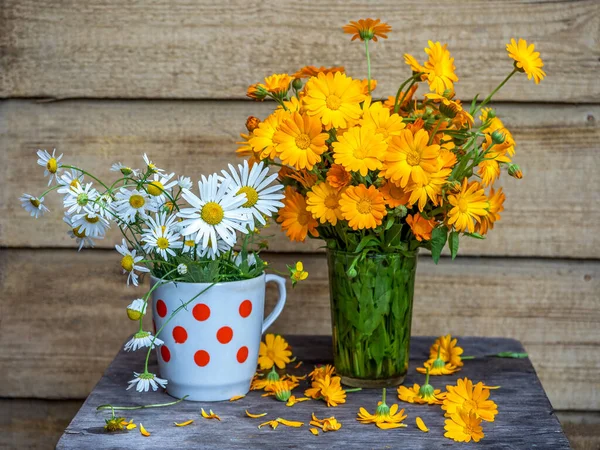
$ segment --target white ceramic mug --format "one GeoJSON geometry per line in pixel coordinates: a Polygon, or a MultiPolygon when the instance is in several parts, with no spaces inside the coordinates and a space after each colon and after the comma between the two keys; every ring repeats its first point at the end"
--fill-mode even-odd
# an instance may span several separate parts
{"type": "MultiPolygon", "coordinates": [[[[178,398],[188,395],[187,400],[200,401],[216,401],[227,400],[234,396],[247,394],[252,378],[256,370],[260,343],[262,334],[277,318],[285,305],[286,297],[285,279],[275,275],[263,274],[253,279],[215,284],[207,290],[169,320],[173,311],[210,286],[210,283],[192,283],[168,282],[154,289],[152,307],[155,331],[164,326],[158,337],[165,343],[156,349],[160,376],[168,380],[167,393],[178,398]],[[274,281],[279,287],[279,298],[274,309],[263,322],[266,282],[274,281]]],[[[152,276],[152,285],[160,281],[152,276]]]]}

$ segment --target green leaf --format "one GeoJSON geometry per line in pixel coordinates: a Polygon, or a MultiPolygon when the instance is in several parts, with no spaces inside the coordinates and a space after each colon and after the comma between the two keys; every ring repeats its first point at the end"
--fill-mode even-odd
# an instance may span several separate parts
{"type": "Polygon", "coordinates": [[[442,250],[447,242],[448,229],[444,226],[436,228],[432,230],[432,236],[430,241],[431,245],[432,259],[437,264],[439,260],[442,250]]]}
{"type": "Polygon", "coordinates": [[[459,247],[459,233],[456,231],[452,231],[449,235],[449,246],[451,254],[452,260],[454,260],[457,254],[459,247]]]}
{"type": "Polygon", "coordinates": [[[501,352],[494,355],[492,356],[503,358],[515,358],[520,359],[529,357],[527,353],[513,352],[501,352]]]}
{"type": "Polygon", "coordinates": [[[486,237],[478,233],[464,233],[465,236],[471,237],[477,239],[482,240],[486,239],[484,238],[486,237]]]}
{"type": "Polygon", "coordinates": [[[361,239],[361,240],[356,248],[355,253],[359,253],[366,247],[375,243],[375,245],[378,241],[377,237],[372,235],[368,235],[361,239]]]}
{"type": "Polygon", "coordinates": [[[478,98],[479,96],[479,94],[476,94],[471,104],[470,108],[470,112],[471,116],[473,114],[475,110],[475,106],[478,98]]]}

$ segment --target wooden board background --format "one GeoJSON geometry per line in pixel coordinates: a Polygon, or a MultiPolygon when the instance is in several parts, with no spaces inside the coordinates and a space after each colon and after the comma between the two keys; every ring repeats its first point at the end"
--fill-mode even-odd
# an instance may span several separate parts
{"type": "MultiPolygon", "coordinates": [[[[248,114],[265,117],[271,105],[244,101],[246,86],[273,72],[292,72],[304,65],[345,65],[353,76],[364,76],[365,65],[361,46],[341,33],[340,27],[348,20],[371,16],[388,21],[396,30],[373,47],[373,75],[379,82],[378,93],[388,96],[408,73],[400,55],[408,51],[423,60],[422,49],[428,38],[449,43],[460,79],[456,92],[465,101],[494,87],[511,67],[503,46],[512,37],[523,37],[536,43],[543,56],[548,77],[539,85],[517,76],[500,92],[495,106],[517,140],[517,159],[526,174],[524,180],[501,179],[508,196],[503,219],[485,242],[462,241],[460,259],[434,266],[424,252],[419,264],[414,325],[416,334],[448,333],[519,338],[525,345],[555,408],[565,411],[566,430],[576,448],[598,448],[599,438],[586,424],[598,424],[600,351],[600,178],[596,172],[600,161],[600,3],[594,0],[544,2],[523,0],[419,3],[387,0],[379,2],[322,0],[248,1],[130,0],[49,0],[41,7],[35,0],[0,0],[0,301],[0,363],[7,375],[0,388],[2,445],[45,448],[60,425],[48,418],[55,415],[65,422],[79,401],[86,396],[130,330],[122,309],[137,293],[125,287],[118,271],[118,256],[109,250],[119,238],[115,232],[99,244],[100,250],[76,253],[62,227],[60,205],[56,197],[48,197],[51,214],[37,221],[29,218],[15,201],[22,192],[35,193],[46,184],[35,166],[35,149],[57,147],[70,160],[103,175],[114,161],[135,165],[144,151],[169,169],[195,177],[234,161],[234,144],[248,114]],[[25,437],[28,414],[40,438],[25,437]]],[[[274,227],[270,258],[277,265],[303,258],[311,273],[310,282],[292,292],[287,309],[272,329],[285,334],[330,332],[324,258],[316,240],[303,245],[290,244],[274,227]]]]}

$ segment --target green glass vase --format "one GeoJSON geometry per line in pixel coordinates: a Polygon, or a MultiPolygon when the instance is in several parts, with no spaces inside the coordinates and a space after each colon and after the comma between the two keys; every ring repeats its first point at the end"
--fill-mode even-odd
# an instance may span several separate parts
{"type": "Polygon", "coordinates": [[[356,254],[328,249],[328,260],[334,359],[334,365],[344,384],[355,387],[376,388],[402,384],[408,369],[414,285],[417,261],[417,251],[409,253],[384,253],[358,258],[356,254]]]}

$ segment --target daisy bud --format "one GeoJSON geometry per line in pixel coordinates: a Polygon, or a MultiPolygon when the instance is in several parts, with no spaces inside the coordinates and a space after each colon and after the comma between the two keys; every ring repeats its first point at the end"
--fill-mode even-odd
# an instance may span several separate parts
{"type": "Polygon", "coordinates": [[[249,116],[247,119],[246,123],[246,127],[249,132],[253,132],[259,125],[261,121],[257,117],[253,116],[249,116]]]}
{"type": "Polygon", "coordinates": [[[510,164],[508,167],[508,174],[512,177],[513,177],[517,179],[522,179],[523,175],[521,170],[520,167],[516,164],[510,164]]]}
{"type": "Polygon", "coordinates": [[[177,273],[178,271],[179,275],[183,275],[187,274],[188,270],[188,267],[184,264],[179,264],[177,267],[177,273]]]}
{"type": "Polygon", "coordinates": [[[139,320],[145,313],[145,309],[146,303],[142,298],[133,301],[127,308],[127,314],[129,319],[135,321],[139,320]]]}
{"type": "Polygon", "coordinates": [[[505,134],[498,130],[494,130],[491,135],[492,141],[494,144],[501,144],[505,142],[505,134]]]}
{"type": "Polygon", "coordinates": [[[301,89],[302,87],[302,80],[298,78],[295,78],[292,83],[292,85],[293,89],[297,91],[301,89]]]}
{"type": "Polygon", "coordinates": [[[133,170],[131,168],[127,167],[122,167],[121,166],[120,171],[124,176],[128,176],[132,174],[133,172],[133,170]]]}

